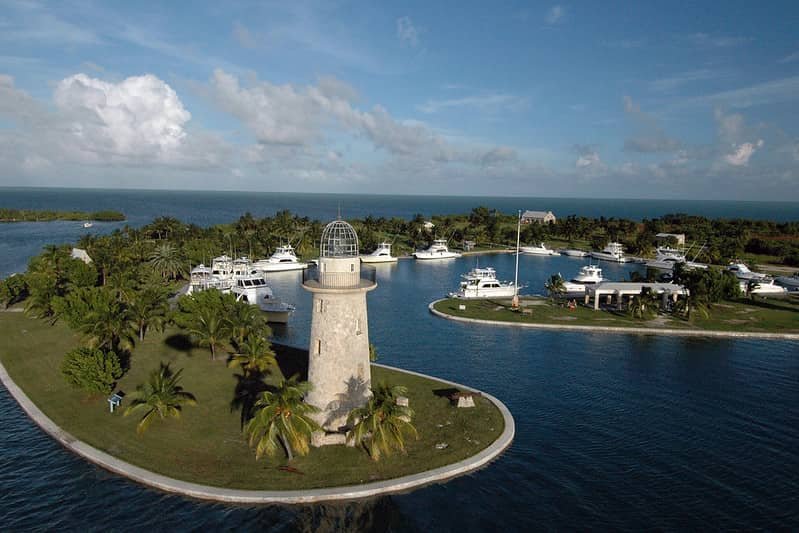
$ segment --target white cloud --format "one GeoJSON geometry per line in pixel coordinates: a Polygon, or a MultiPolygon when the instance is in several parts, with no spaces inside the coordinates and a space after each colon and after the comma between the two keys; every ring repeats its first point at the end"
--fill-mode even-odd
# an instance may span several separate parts
{"type": "Polygon", "coordinates": [[[84,151],[96,154],[108,154],[130,157],[148,156],[167,160],[182,142],[186,135],[184,127],[191,117],[173,89],[163,81],[150,74],[128,78],[116,84],[89,77],[84,74],[76,74],[61,81],[57,86],[54,95],[55,104],[69,121],[72,135],[84,151]]]}
{"type": "Polygon", "coordinates": [[[526,98],[504,93],[492,93],[480,95],[468,96],[460,98],[440,100],[429,100],[416,108],[423,113],[430,114],[436,113],[444,109],[453,108],[469,107],[483,110],[492,109],[499,109],[520,110],[527,106],[528,102],[526,98]]]}
{"type": "Polygon", "coordinates": [[[724,160],[731,165],[736,166],[744,166],[748,164],[750,158],[756,151],[764,145],[764,141],[761,139],[754,143],[744,143],[738,146],[733,146],[734,150],[733,152],[724,156],[724,160]]]}
{"type": "Polygon", "coordinates": [[[396,30],[397,36],[401,43],[406,46],[415,47],[419,45],[419,31],[414,24],[411,18],[407,16],[404,16],[397,19],[396,24],[396,30]]]}
{"type": "Polygon", "coordinates": [[[239,22],[235,21],[233,25],[233,35],[235,39],[242,47],[249,48],[253,48],[257,45],[254,37],[250,31],[243,25],[239,22]]]}
{"type": "Polygon", "coordinates": [[[783,78],[736,89],[709,94],[683,100],[677,107],[720,105],[735,108],[746,108],[761,105],[796,101],[799,97],[799,76],[783,78]]]}
{"type": "Polygon", "coordinates": [[[747,37],[729,36],[699,32],[692,34],[679,37],[695,46],[705,48],[725,48],[738,46],[752,41],[754,39],[747,37]]]}
{"type": "Polygon", "coordinates": [[[548,11],[545,18],[547,24],[554,25],[560,22],[566,14],[566,11],[564,7],[560,5],[553,5],[548,11]]]}
{"type": "Polygon", "coordinates": [[[778,63],[784,64],[794,62],[799,60],[799,51],[796,51],[778,60],[778,63]]]}
{"type": "Polygon", "coordinates": [[[733,143],[738,142],[742,135],[744,123],[742,115],[737,113],[725,114],[722,110],[717,108],[714,112],[714,117],[717,123],[719,137],[724,141],[728,143],[733,143]]]}
{"type": "Polygon", "coordinates": [[[642,111],[639,104],[633,101],[630,96],[624,95],[623,100],[625,113],[631,120],[636,131],[633,137],[624,140],[624,151],[644,153],[673,152],[683,146],[679,140],[669,137],[654,117],[642,111]]]}
{"type": "Polygon", "coordinates": [[[676,90],[682,86],[693,82],[710,80],[718,78],[725,75],[725,73],[707,69],[699,69],[678,73],[671,76],[656,79],[649,83],[650,90],[657,92],[670,92],[676,90]]]}
{"type": "Polygon", "coordinates": [[[599,154],[595,147],[588,145],[575,145],[574,148],[578,153],[578,157],[575,163],[575,167],[579,169],[596,168],[604,167],[599,154]]]}

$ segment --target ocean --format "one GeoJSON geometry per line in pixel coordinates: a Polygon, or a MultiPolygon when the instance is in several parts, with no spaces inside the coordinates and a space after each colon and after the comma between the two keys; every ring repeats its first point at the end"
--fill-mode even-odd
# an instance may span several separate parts
{"type": "MultiPolygon", "coordinates": [[[[740,339],[705,339],[526,330],[461,324],[432,317],[426,305],[456,287],[460,275],[476,265],[495,267],[500,279],[513,279],[514,256],[504,254],[435,262],[402,261],[377,267],[378,288],[368,295],[370,340],[379,348],[380,362],[471,385],[497,396],[510,408],[518,427],[514,444],[495,462],[467,476],[405,494],[343,504],[300,506],[239,506],[201,502],[148,489],[89,464],[61,448],[32,423],[0,386],[0,524],[4,530],[132,530],[407,531],[660,530],[799,529],[799,342],[740,339]]],[[[341,199],[343,216],[425,214],[466,211],[479,204],[503,209],[548,208],[562,216],[582,201],[559,208],[525,199],[525,205],[492,204],[486,199],[436,199],[429,197],[348,197],[322,197],[314,195],[244,195],[240,193],[175,193],[96,191],[46,192],[47,202],[31,190],[17,194],[40,207],[70,209],[121,209],[138,225],[161,213],[204,224],[234,220],[246,209],[259,216],[284,208],[324,220],[334,218],[341,199]]],[[[300,286],[301,273],[291,272],[269,276],[277,295],[298,306],[288,325],[274,328],[275,340],[302,347],[309,345],[310,297],[300,286]]],[[[23,244],[10,244],[20,256],[3,264],[23,265],[42,239],[74,239],[85,231],[76,222],[0,225],[0,246],[8,246],[10,229],[23,244]]],[[[570,257],[520,257],[520,279],[531,292],[543,292],[543,282],[555,271],[571,277],[586,261],[570,257]]],[[[608,278],[622,279],[640,265],[602,265],[608,278]]],[[[643,219],[681,208],[665,203],[652,212],[636,211],[643,219]]],[[[754,217],[744,206],[728,205],[722,213],[754,217]]],[[[785,211],[787,218],[795,217],[796,206],[785,211]]],[[[612,216],[613,201],[604,216],[612,216]]]]}

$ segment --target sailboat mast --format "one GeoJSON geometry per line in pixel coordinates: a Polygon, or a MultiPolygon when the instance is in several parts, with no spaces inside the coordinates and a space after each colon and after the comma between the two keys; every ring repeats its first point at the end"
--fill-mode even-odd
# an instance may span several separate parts
{"type": "Polygon", "coordinates": [[[519,260],[520,238],[520,230],[521,214],[521,210],[518,211],[517,232],[516,252],[515,265],[514,292],[514,296],[517,300],[518,296],[518,280],[519,260]]]}

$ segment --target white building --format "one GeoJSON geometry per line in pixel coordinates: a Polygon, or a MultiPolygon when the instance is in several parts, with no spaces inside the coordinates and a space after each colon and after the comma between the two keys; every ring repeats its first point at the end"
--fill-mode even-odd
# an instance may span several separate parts
{"type": "Polygon", "coordinates": [[[362,277],[357,235],[352,226],[340,219],[327,225],[322,233],[318,268],[306,271],[302,287],[312,293],[312,315],[309,354],[308,380],[313,386],[305,401],[321,410],[313,416],[325,430],[325,434],[315,434],[311,442],[315,446],[344,443],[344,434],[347,417],[352,409],[363,406],[371,395],[371,381],[366,293],[377,287],[373,269],[365,271],[367,277],[362,277]]]}
{"type": "Polygon", "coordinates": [[[681,246],[685,246],[685,234],[663,233],[659,233],[655,236],[658,241],[666,241],[670,238],[674,238],[676,240],[676,244],[681,246]]]}
{"type": "Polygon", "coordinates": [[[551,224],[556,222],[556,218],[552,211],[537,211],[525,210],[521,217],[521,223],[524,224],[538,223],[545,224],[551,224]]]}

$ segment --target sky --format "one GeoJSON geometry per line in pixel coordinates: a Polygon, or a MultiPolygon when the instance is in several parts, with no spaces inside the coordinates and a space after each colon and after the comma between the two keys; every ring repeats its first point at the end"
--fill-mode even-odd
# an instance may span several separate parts
{"type": "Polygon", "coordinates": [[[351,193],[714,199],[799,201],[799,2],[575,2],[563,3],[458,1],[382,2],[129,2],[114,1],[0,2],[0,186],[34,186],[351,193]]]}

